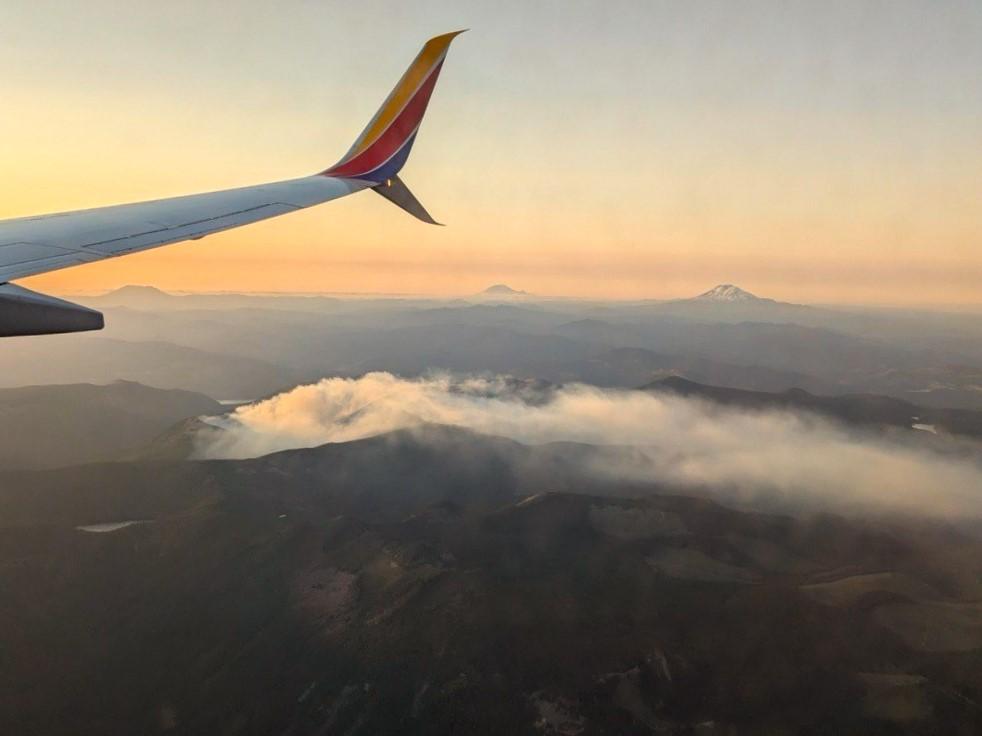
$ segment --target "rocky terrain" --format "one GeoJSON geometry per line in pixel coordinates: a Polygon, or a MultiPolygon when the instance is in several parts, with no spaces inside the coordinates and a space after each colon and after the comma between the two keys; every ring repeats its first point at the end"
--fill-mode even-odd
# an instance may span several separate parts
{"type": "Polygon", "coordinates": [[[977,733],[982,726],[982,543],[939,523],[905,519],[847,519],[828,514],[788,516],[736,511],[665,488],[588,483],[565,460],[551,468],[533,455],[566,457],[555,448],[536,448],[447,428],[428,428],[242,461],[114,463],[61,470],[0,473],[0,631],[0,722],[17,734],[133,733],[294,734],[474,733],[583,734],[818,734],[977,733]]]}

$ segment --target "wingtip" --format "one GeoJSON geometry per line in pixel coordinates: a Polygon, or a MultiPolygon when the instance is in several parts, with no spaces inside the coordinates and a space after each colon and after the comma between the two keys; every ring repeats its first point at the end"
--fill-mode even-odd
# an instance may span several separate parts
{"type": "Polygon", "coordinates": [[[462,29],[457,31],[441,34],[431,38],[426,42],[425,46],[440,45],[448,47],[454,38],[466,32],[471,29],[462,29]]]}

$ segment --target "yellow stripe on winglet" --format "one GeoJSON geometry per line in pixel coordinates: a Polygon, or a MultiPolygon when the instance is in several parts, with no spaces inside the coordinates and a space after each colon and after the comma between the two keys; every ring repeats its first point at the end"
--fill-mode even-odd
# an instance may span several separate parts
{"type": "Polygon", "coordinates": [[[445,53],[454,37],[465,31],[461,30],[434,37],[425,43],[422,49],[397,84],[367,127],[355,142],[349,152],[339,164],[363,152],[385,131],[428,75],[432,69],[445,53]]]}

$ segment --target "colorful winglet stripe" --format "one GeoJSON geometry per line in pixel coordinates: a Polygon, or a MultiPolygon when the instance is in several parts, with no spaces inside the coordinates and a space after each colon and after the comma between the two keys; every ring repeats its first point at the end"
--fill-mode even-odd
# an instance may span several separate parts
{"type": "Polygon", "coordinates": [[[347,160],[335,165],[328,173],[335,176],[364,176],[383,164],[394,155],[415,132],[423,116],[440,70],[441,64],[437,65],[399,114],[375,141],[347,160]]]}
{"type": "Polygon", "coordinates": [[[345,156],[335,165],[322,173],[328,176],[363,179],[380,182],[396,174],[407,158],[442,67],[443,60],[453,38],[463,31],[438,36],[428,41],[365,129],[345,156]]]}

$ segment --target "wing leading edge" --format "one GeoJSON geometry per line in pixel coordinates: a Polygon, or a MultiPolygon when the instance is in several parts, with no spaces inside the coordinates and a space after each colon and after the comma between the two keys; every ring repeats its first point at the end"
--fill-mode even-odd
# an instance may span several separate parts
{"type": "Polygon", "coordinates": [[[195,195],[0,222],[0,282],[197,238],[284,214],[342,197],[366,188],[363,182],[316,176],[282,182],[195,195]]]}
{"type": "Polygon", "coordinates": [[[87,308],[33,292],[7,282],[20,278],[185,241],[275,217],[371,188],[425,222],[436,223],[397,176],[407,159],[450,43],[457,32],[429,40],[346,155],[334,166],[318,174],[275,183],[123,205],[0,221],[0,336],[29,335],[102,329],[102,315],[87,308]]]}

